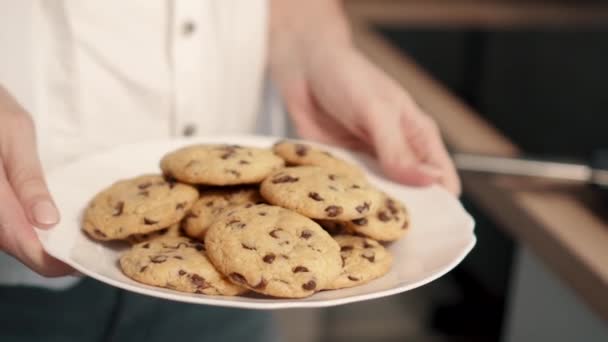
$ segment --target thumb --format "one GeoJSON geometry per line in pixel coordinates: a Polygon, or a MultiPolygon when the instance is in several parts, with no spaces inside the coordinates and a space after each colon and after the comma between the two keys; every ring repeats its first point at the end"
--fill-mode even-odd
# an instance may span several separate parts
{"type": "Polygon", "coordinates": [[[425,186],[434,183],[440,176],[440,170],[422,162],[408,143],[401,129],[400,119],[400,115],[386,115],[379,119],[377,115],[367,117],[371,118],[368,123],[369,131],[376,155],[384,172],[389,177],[400,183],[415,186],[425,186]]]}
{"type": "Polygon", "coordinates": [[[52,226],[59,222],[60,217],[57,209],[48,190],[40,163],[35,143],[35,134],[33,124],[28,115],[22,115],[18,126],[23,126],[14,130],[20,132],[18,137],[14,135],[6,145],[4,160],[6,175],[23,210],[30,223],[35,226],[42,228],[47,228],[52,226]]]}

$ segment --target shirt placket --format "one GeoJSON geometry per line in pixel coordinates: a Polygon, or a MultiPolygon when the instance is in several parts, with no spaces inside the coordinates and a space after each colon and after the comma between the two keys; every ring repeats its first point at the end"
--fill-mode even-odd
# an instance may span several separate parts
{"type": "MultiPolygon", "coordinates": [[[[213,58],[208,47],[208,40],[214,37],[212,22],[210,10],[203,7],[208,6],[208,1],[190,0],[174,1],[172,33],[172,67],[174,94],[173,133],[177,136],[190,136],[202,133],[201,121],[203,113],[214,108],[213,97],[210,93],[211,89],[207,89],[213,72],[213,58]]],[[[211,123],[205,122],[205,126],[211,123]]]]}

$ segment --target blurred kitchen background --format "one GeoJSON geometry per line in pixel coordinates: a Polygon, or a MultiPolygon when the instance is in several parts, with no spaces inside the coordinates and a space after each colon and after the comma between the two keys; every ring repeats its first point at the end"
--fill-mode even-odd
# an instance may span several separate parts
{"type": "MultiPolygon", "coordinates": [[[[608,1],[440,0],[344,0],[355,28],[355,37],[361,49],[410,91],[423,108],[437,120],[451,149],[456,152],[469,152],[505,156],[528,154],[561,158],[590,159],[598,149],[608,149],[608,1]]],[[[434,341],[608,341],[608,197],[601,190],[568,182],[464,172],[464,204],[476,219],[477,246],[463,264],[446,276],[424,287],[394,297],[329,309],[282,311],[276,316],[282,321],[284,341],[357,342],[434,341]]]]}

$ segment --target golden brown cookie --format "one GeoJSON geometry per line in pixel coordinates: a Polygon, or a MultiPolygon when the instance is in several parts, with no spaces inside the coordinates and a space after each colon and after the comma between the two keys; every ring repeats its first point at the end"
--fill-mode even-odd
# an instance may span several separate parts
{"type": "Polygon", "coordinates": [[[192,238],[203,239],[207,229],[224,210],[231,206],[243,204],[256,204],[265,202],[257,188],[249,187],[231,187],[229,188],[218,188],[211,190],[203,190],[198,201],[195,202],[190,212],[183,221],[184,232],[192,238]]]}
{"type": "Polygon", "coordinates": [[[381,277],[389,271],[392,263],[393,257],[383,246],[376,241],[363,237],[348,235],[339,235],[333,237],[341,247],[342,269],[340,276],[336,280],[326,287],[326,289],[337,289],[351,287],[364,284],[374,279],[381,277]]]}
{"type": "Polygon", "coordinates": [[[340,173],[353,176],[364,177],[363,173],[359,167],[334,156],[331,153],[304,143],[286,140],[281,140],[273,146],[273,151],[282,158],[291,166],[318,166],[330,170],[335,173],[340,174],[340,173]]]}
{"type": "Polygon", "coordinates": [[[238,206],[225,211],[212,225],[207,232],[205,242],[209,258],[219,271],[226,275],[235,283],[257,292],[276,297],[297,298],[308,296],[332,283],[340,272],[341,264],[338,244],[315,222],[295,212],[279,207],[262,204],[250,206],[238,206]]]}
{"type": "Polygon", "coordinates": [[[262,195],[269,203],[293,210],[307,217],[317,219],[350,220],[364,217],[375,210],[378,204],[378,193],[363,179],[342,174],[334,174],[332,171],[313,166],[301,166],[285,168],[271,174],[262,184],[260,190],[262,195]]]}
{"type": "Polygon", "coordinates": [[[165,174],[178,180],[192,184],[219,185],[217,186],[260,183],[269,173],[284,166],[284,161],[270,150],[252,147],[244,147],[236,145],[194,145],[182,148],[167,154],[162,159],[160,165],[165,174]]]}
{"type": "Polygon", "coordinates": [[[209,261],[204,250],[204,244],[184,237],[162,237],[135,245],[120,258],[120,265],[125,275],[141,283],[175,290],[183,292],[198,293],[213,295],[235,295],[247,292],[244,288],[234,284],[227,280],[225,276],[219,273],[209,261]]]}
{"type": "Polygon", "coordinates": [[[342,222],[347,229],[352,231],[357,234],[366,236],[379,241],[394,241],[399,239],[408,231],[410,222],[408,212],[405,206],[397,200],[382,193],[382,198],[381,205],[369,215],[363,218],[342,222]]]}
{"type": "Polygon", "coordinates": [[[84,215],[83,229],[93,238],[99,240],[109,240],[122,239],[135,234],[147,234],[165,228],[178,222],[183,218],[198,197],[198,191],[191,186],[168,180],[159,175],[144,175],[134,178],[120,181],[115,183],[95,196],[87,208],[84,215]]]}

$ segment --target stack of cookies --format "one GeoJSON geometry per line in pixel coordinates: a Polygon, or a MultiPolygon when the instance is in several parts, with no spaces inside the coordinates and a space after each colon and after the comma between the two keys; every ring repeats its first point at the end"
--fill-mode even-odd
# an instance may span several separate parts
{"type": "Polygon", "coordinates": [[[252,291],[273,297],[302,298],[319,291],[358,286],[381,276],[389,271],[393,258],[382,244],[401,238],[409,228],[408,213],[403,205],[370,185],[357,167],[326,152],[298,142],[280,141],[271,149],[226,145],[197,145],[185,147],[165,155],[160,162],[162,175],[144,175],[117,182],[95,196],[84,214],[83,229],[91,238],[102,241],[123,240],[131,244],[131,248],[120,257],[120,266],[124,274],[138,282],[184,292],[232,296],[252,291]]]}

